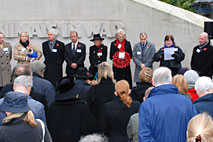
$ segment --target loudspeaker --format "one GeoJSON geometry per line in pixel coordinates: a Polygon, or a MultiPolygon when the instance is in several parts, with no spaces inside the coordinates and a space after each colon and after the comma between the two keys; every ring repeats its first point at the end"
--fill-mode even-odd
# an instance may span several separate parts
{"type": "Polygon", "coordinates": [[[204,22],[204,32],[207,32],[209,36],[209,39],[213,39],[213,21],[208,21],[204,22]]]}

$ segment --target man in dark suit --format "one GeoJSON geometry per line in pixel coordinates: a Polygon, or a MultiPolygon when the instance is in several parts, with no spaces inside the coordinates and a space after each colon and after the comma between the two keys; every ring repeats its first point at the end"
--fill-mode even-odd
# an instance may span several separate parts
{"type": "Polygon", "coordinates": [[[72,31],[71,30],[70,35],[71,42],[66,45],[65,48],[65,61],[67,62],[66,71],[67,76],[72,77],[73,77],[73,76],[76,72],[79,67],[84,67],[84,62],[86,55],[86,48],[85,44],[82,43],[78,41],[78,33],[76,31],[72,31]]]}
{"type": "Polygon", "coordinates": [[[56,86],[56,82],[61,78],[63,74],[62,67],[64,60],[64,43],[57,40],[56,37],[57,33],[56,33],[55,29],[51,29],[48,33],[48,41],[46,41],[42,43],[42,47],[43,53],[45,58],[44,63],[46,65],[46,69],[44,74],[44,78],[48,80],[55,86],[56,86]]]}

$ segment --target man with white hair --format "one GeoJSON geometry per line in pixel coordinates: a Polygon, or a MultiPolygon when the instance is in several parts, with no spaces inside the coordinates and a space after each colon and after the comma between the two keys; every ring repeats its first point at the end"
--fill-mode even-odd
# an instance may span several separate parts
{"type": "Polygon", "coordinates": [[[197,113],[192,103],[189,99],[184,96],[179,94],[178,90],[175,86],[171,84],[172,77],[171,74],[171,70],[165,67],[160,67],[154,71],[152,83],[154,87],[150,92],[145,102],[142,103],[139,110],[139,142],[149,142],[153,141],[158,142],[182,142],[186,140],[186,135],[187,125],[189,121],[193,116],[197,114],[197,113]]]}
{"type": "Polygon", "coordinates": [[[212,80],[208,77],[199,77],[195,84],[195,89],[199,97],[198,99],[193,102],[194,105],[198,113],[206,112],[210,115],[213,116],[213,84],[212,80]]]}
{"type": "MultiPolygon", "coordinates": [[[[13,88],[14,92],[16,92],[17,95],[22,94],[23,96],[23,94],[27,95],[28,100],[28,104],[34,115],[35,119],[40,119],[46,123],[46,120],[44,106],[39,102],[35,100],[31,97],[29,96],[31,89],[33,85],[33,82],[31,77],[29,76],[22,75],[18,77],[14,80],[13,88]]],[[[4,115],[1,111],[0,114],[0,125],[4,117],[6,117],[6,115],[4,115]]],[[[0,104],[2,103],[4,98],[3,98],[1,99],[0,100],[0,104]]]]}
{"type": "Polygon", "coordinates": [[[210,44],[208,36],[208,33],[204,32],[202,32],[199,37],[199,45],[198,45],[195,47],[194,47],[191,59],[191,69],[192,69],[198,72],[200,76],[207,76],[211,78],[212,78],[213,70],[213,55],[213,48],[210,44]]]}
{"type": "Polygon", "coordinates": [[[56,29],[50,29],[48,32],[48,41],[43,42],[42,44],[42,48],[45,60],[44,61],[45,66],[46,64],[46,68],[44,74],[44,78],[48,80],[55,86],[56,86],[56,82],[61,78],[62,78],[63,74],[62,67],[64,60],[64,50],[65,48],[64,43],[56,39],[56,35],[57,35],[56,29]]]}

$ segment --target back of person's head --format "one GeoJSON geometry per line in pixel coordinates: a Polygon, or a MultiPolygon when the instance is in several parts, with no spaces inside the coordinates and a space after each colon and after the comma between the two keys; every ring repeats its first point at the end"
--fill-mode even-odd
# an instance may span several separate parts
{"type": "Polygon", "coordinates": [[[153,87],[149,87],[145,92],[144,99],[143,97],[144,101],[145,101],[148,96],[150,92],[154,87],[152,86],[153,87]]]}
{"type": "Polygon", "coordinates": [[[40,74],[41,73],[45,70],[46,66],[44,63],[38,60],[33,61],[30,65],[31,65],[32,72],[35,72],[40,74]]]}
{"type": "Polygon", "coordinates": [[[110,80],[114,81],[114,76],[112,68],[110,64],[106,62],[101,62],[103,63],[99,64],[98,71],[98,81],[100,84],[101,79],[105,78],[106,79],[112,79],[110,80]]]}
{"type": "Polygon", "coordinates": [[[153,86],[157,86],[165,84],[171,84],[172,77],[171,72],[171,70],[169,68],[165,67],[161,67],[157,69],[156,69],[153,74],[153,86]]]}
{"type": "Polygon", "coordinates": [[[139,76],[140,80],[143,82],[151,83],[153,75],[153,73],[152,69],[151,69],[147,67],[146,67],[140,71],[139,76]]]}
{"type": "Polygon", "coordinates": [[[195,83],[199,77],[199,75],[196,71],[192,70],[189,70],[184,73],[184,77],[186,78],[188,84],[188,88],[194,88],[195,84],[195,83]]]}
{"type": "Polygon", "coordinates": [[[115,89],[116,95],[120,97],[123,103],[128,107],[130,107],[132,103],[132,99],[129,95],[130,91],[129,84],[126,80],[122,80],[118,81],[115,85],[115,89]]]}
{"type": "Polygon", "coordinates": [[[206,77],[202,76],[204,77],[199,77],[196,82],[195,85],[195,90],[199,90],[200,92],[204,92],[213,90],[213,84],[212,80],[208,77],[206,77]]]}
{"type": "Polygon", "coordinates": [[[106,136],[99,134],[89,134],[91,135],[87,135],[82,137],[81,138],[79,142],[108,142],[108,138],[106,136]]]}
{"type": "Polygon", "coordinates": [[[184,75],[185,72],[189,70],[187,67],[185,67],[178,69],[177,75],[178,74],[184,75]]]}
{"type": "Polygon", "coordinates": [[[11,120],[17,119],[24,115],[23,121],[34,127],[37,125],[34,119],[34,115],[33,114],[31,110],[30,112],[30,108],[28,104],[28,97],[26,95],[19,92],[17,92],[11,91],[6,94],[2,103],[0,106],[0,110],[6,113],[7,117],[4,118],[3,123],[7,123],[13,121],[11,120]]]}
{"type": "Polygon", "coordinates": [[[28,87],[32,87],[33,86],[33,82],[30,76],[20,75],[22,76],[18,76],[14,81],[14,85],[13,83],[14,88],[21,86],[26,87],[24,88],[28,89],[28,87]]]}
{"type": "Polygon", "coordinates": [[[32,72],[30,64],[19,64],[21,65],[17,65],[15,69],[15,76],[17,77],[21,75],[30,76],[32,75],[32,72]]]}
{"type": "Polygon", "coordinates": [[[187,81],[183,75],[177,74],[179,75],[175,75],[172,79],[172,84],[176,86],[177,87],[180,94],[186,95],[187,93],[188,88],[187,83],[187,81]]]}
{"type": "Polygon", "coordinates": [[[213,122],[211,116],[205,113],[202,113],[195,116],[189,121],[187,131],[187,142],[212,142],[213,140],[213,122]]]}
{"type": "Polygon", "coordinates": [[[32,72],[30,64],[18,64],[18,65],[14,67],[11,75],[11,81],[14,82],[14,79],[19,76],[23,75],[28,76],[32,76],[32,72]]]}

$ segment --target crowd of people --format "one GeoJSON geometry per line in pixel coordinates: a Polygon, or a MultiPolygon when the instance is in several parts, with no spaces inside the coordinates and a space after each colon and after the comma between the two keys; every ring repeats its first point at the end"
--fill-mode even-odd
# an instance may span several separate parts
{"type": "Polygon", "coordinates": [[[191,60],[191,69],[186,67],[182,68],[181,63],[185,57],[183,50],[176,44],[172,35],[165,35],[164,44],[156,53],[155,45],[147,40],[147,34],[142,32],[139,36],[140,42],[135,44],[132,51],[131,43],[126,39],[126,32],[120,28],[116,34],[116,39],[110,45],[109,57],[112,61],[112,65],[106,62],[107,60],[108,47],[101,42],[105,39],[96,33],[91,40],[95,44],[89,48],[89,57],[90,65],[87,69],[84,64],[86,53],[86,45],[78,40],[78,33],[75,31],[70,32],[71,43],[66,44],[56,39],[57,33],[55,29],[48,30],[48,40],[42,43],[42,52],[30,41],[28,33],[24,32],[20,34],[20,38],[19,43],[14,46],[14,53],[11,45],[4,41],[4,35],[0,32],[0,60],[1,58],[0,71],[0,141],[5,142],[19,141],[52,142],[97,142],[144,142],[157,141],[161,142],[166,141],[181,142],[185,141],[192,142],[207,142],[213,140],[213,84],[212,80],[213,70],[213,48],[210,44],[208,34],[204,32],[199,35],[199,45],[194,48],[191,60]],[[133,86],[130,63],[132,58],[135,64],[134,81],[137,86],[133,86]],[[160,61],[160,67],[153,71],[152,67],[154,61],[160,61]],[[10,61],[12,57],[18,62],[12,71],[10,61]],[[62,67],[64,60],[66,63],[66,76],[63,78],[63,67],[62,67]],[[42,55],[44,55],[44,62],[39,61],[42,55]]]}

